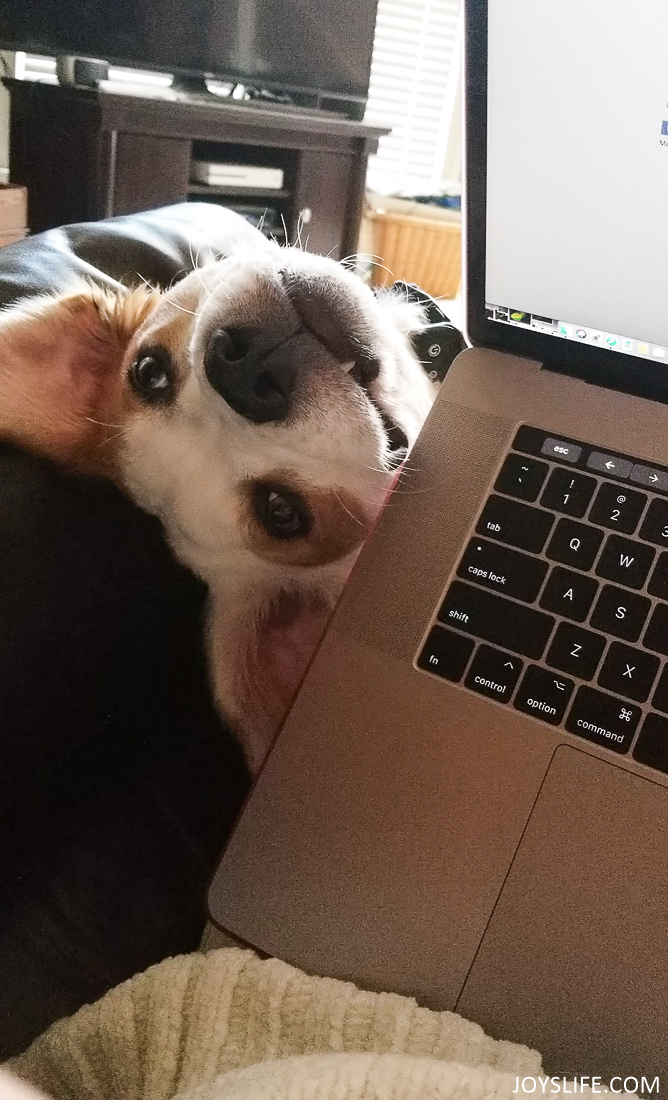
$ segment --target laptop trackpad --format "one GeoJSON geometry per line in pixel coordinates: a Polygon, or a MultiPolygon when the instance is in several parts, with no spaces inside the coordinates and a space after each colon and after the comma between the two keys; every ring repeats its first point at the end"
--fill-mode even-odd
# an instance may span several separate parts
{"type": "Polygon", "coordinates": [[[668,1075],[668,790],[575,749],[563,745],[557,749],[474,964],[457,1004],[457,1012],[480,1023],[492,1036],[524,1042],[543,1052],[545,1069],[553,1074],[638,1076],[668,1075]]]}

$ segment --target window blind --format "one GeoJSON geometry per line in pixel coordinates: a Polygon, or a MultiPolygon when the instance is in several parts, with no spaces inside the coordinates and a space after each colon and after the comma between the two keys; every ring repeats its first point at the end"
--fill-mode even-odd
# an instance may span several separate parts
{"type": "Polygon", "coordinates": [[[369,188],[384,194],[401,192],[416,193],[438,188],[442,181],[452,123],[460,125],[456,115],[458,99],[460,40],[460,0],[379,0],[373,51],[369,96],[365,121],[377,125],[392,126],[392,132],[380,140],[378,153],[370,159],[367,180],[369,188]]]}
{"type": "MultiPolygon", "coordinates": [[[[56,83],[56,57],[16,52],[15,57],[15,73],[17,77],[49,83],[56,83]]],[[[109,66],[109,77],[113,82],[132,84],[136,85],[141,84],[157,87],[167,87],[171,82],[171,75],[157,72],[138,70],[125,67],[109,66]]]]}

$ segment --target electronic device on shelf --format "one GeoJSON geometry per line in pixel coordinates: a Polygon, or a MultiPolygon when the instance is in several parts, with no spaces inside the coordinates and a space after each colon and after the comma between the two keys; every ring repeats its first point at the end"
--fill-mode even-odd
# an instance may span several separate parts
{"type": "Polygon", "coordinates": [[[324,108],[355,119],[363,118],[368,90],[377,0],[332,0],[318,7],[317,18],[307,18],[298,0],[265,0],[259,5],[246,0],[91,0],[82,6],[77,0],[3,0],[0,16],[0,48],[91,58],[174,73],[176,89],[207,93],[206,77],[215,78],[251,86],[260,104],[288,99],[297,107],[324,108]],[[354,34],[341,30],[354,27],[354,34]]]}

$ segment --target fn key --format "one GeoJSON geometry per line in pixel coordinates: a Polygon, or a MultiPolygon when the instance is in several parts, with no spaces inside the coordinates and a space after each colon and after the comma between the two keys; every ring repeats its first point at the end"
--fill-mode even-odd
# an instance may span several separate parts
{"type": "Polygon", "coordinates": [[[431,631],[420,654],[417,663],[419,668],[434,673],[442,678],[455,682],[461,680],[474,647],[474,642],[470,639],[454,632],[435,626],[431,631]]]}

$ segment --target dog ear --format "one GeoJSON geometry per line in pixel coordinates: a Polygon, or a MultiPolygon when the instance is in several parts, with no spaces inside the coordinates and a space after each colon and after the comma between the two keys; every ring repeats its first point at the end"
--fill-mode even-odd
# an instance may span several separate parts
{"type": "Polygon", "coordinates": [[[42,297],[29,300],[0,314],[0,436],[30,450],[82,470],[109,473],[112,458],[105,444],[121,431],[123,384],[120,366],[133,335],[162,299],[158,292],[147,288],[115,292],[82,282],[76,289],[57,297],[42,297]]]}

